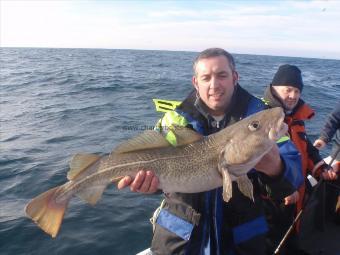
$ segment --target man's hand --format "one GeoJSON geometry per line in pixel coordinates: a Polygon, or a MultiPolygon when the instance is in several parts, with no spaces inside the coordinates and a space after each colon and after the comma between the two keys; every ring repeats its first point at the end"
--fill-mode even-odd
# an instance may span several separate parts
{"type": "Polygon", "coordinates": [[[331,181],[336,180],[338,177],[336,172],[331,168],[331,169],[324,171],[323,171],[321,175],[324,180],[331,181]]]}
{"type": "Polygon", "coordinates": [[[293,204],[297,203],[297,202],[299,199],[299,195],[298,191],[295,191],[295,192],[288,196],[284,198],[284,204],[287,205],[293,204]]]}
{"type": "Polygon", "coordinates": [[[279,175],[282,171],[283,167],[283,164],[280,155],[278,146],[275,144],[269,152],[263,156],[261,160],[259,161],[255,167],[256,170],[264,173],[269,176],[275,176],[279,175]]]}
{"type": "Polygon", "coordinates": [[[321,149],[322,149],[326,146],[326,142],[320,139],[319,139],[315,140],[315,141],[313,145],[315,147],[320,150],[321,149]]]}
{"type": "Polygon", "coordinates": [[[150,194],[155,193],[158,189],[159,181],[152,171],[143,171],[143,170],[138,172],[135,178],[133,180],[130,176],[126,176],[118,182],[118,186],[117,184],[118,189],[122,189],[128,186],[130,186],[131,191],[136,192],[144,193],[146,194],[150,194]]]}

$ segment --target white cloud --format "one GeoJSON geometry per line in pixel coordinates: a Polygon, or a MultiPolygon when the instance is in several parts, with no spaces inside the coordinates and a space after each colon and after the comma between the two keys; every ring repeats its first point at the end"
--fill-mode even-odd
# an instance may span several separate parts
{"type": "Polygon", "coordinates": [[[148,16],[156,18],[166,18],[164,17],[171,18],[181,17],[192,18],[198,18],[202,16],[202,14],[194,11],[192,10],[169,10],[165,11],[161,10],[159,11],[152,11],[147,14],[148,16]]]}
{"type": "Polygon", "coordinates": [[[273,2],[268,1],[260,3],[248,2],[201,2],[189,8],[178,3],[183,2],[109,2],[51,1],[1,1],[1,33],[0,42],[2,46],[24,46],[122,48],[182,50],[201,50],[202,48],[214,46],[231,47],[227,50],[242,53],[297,55],[314,57],[323,56],[340,58],[340,41],[339,28],[340,5],[335,1],[295,1],[273,2]]]}

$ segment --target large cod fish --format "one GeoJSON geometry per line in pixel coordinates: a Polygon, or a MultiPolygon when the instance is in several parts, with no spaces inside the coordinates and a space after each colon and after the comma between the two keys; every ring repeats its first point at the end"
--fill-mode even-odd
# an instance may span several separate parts
{"type": "Polygon", "coordinates": [[[189,129],[181,127],[172,129],[176,136],[178,145],[174,147],[167,142],[162,134],[157,131],[149,130],[131,139],[115,148],[110,155],[102,156],[91,154],[76,154],[71,161],[70,170],[67,175],[68,180],[65,184],[51,189],[32,199],[25,208],[26,214],[44,231],[54,237],[58,234],[66,209],[71,198],[75,195],[94,205],[100,199],[105,188],[111,183],[119,180],[127,175],[134,177],[139,170],[153,170],[159,179],[159,188],[166,192],[196,193],[211,190],[223,185],[223,199],[228,202],[232,195],[232,181],[236,181],[241,192],[253,199],[253,188],[251,182],[247,177],[246,173],[255,166],[262,156],[268,152],[280,137],[287,132],[287,127],[284,123],[284,114],[281,108],[273,108],[252,115],[214,134],[204,137],[189,129]]]}

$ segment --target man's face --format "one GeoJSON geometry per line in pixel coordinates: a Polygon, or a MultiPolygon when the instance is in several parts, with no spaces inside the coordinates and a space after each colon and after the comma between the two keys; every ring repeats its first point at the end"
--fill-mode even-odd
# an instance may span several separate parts
{"type": "Polygon", "coordinates": [[[234,91],[235,85],[237,84],[238,76],[237,72],[232,70],[230,67],[229,62],[225,56],[218,56],[216,57],[206,58],[199,61],[196,66],[196,74],[192,80],[194,86],[203,102],[208,106],[210,114],[218,116],[219,115],[223,115],[226,108],[229,104],[234,91]]]}
{"type": "Polygon", "coordinates": [[[279,97],[281,101],[285,106],[288,110],[293,110],[297,104],[299,100],[301,94],[300,90],[294,87],[290,86],[272,86],[273,90],[277,97],[279,97]]]}

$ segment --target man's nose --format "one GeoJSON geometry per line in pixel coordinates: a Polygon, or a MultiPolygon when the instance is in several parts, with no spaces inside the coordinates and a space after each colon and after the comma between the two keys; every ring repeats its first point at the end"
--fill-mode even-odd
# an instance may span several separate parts
{"type": "Polygon", "coordinates": [[[217,77],[213,76],[211,79],[210,84],[210,88],[214,88],[218,87],[219,83],[217,77]]]}
{"type": "Polygon", "coordinates": [[[298,96],[299,94],[295,92],[292,92],[289,94],[290,98],[294,99],[298,98],[298,96]]]}

